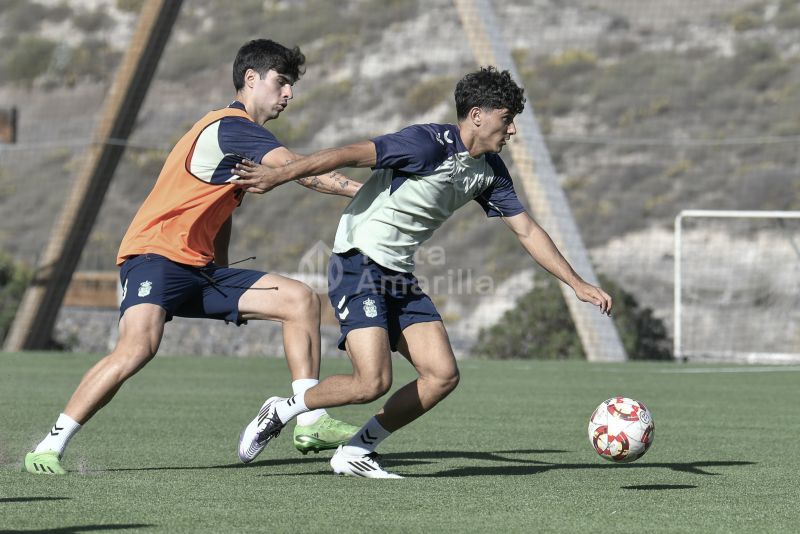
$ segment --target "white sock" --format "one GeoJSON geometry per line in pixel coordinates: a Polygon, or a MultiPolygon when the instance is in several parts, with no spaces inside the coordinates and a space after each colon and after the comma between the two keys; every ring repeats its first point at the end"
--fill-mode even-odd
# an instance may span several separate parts
{"type": "Polygon", "coordinates": [[[352,455],[366,455],[372,453],[382,441],[392,434],[381,426],[376,417],[372,417],[353,437],[348,444],[343,447],[343,452],[352,455]]]}
{"type": "Polygon", "coordinates": [[[283,423],[288,423],[293,418],[300,414],[308,411],[304,401],[304,393],[299,393],[283,401],[278,402],[276,405],[276,412],[278,416],[283,423]]]}
{"type": "MultiPolygon", "coordinates": [[[[327,413],[324,407],[303,413],[297,416],[297,425],[306,426],[314,423],[323,415],[327,413]]],[[[319,383],[319,379],[308,379],[299,379],[292,382],[292,389],[294,394],[304,393],[309,389],[315,386],[319,383]]]]}
{"type": "Polygon", "coordinates": [[[42,452],[50,450],[58,452],[59,457],[63,456],[64,451],[68,443],[72,437],[82,426],[65,413],[61,413],[52,429],[40,443],[35,447],[35,452],[42,452]]]}

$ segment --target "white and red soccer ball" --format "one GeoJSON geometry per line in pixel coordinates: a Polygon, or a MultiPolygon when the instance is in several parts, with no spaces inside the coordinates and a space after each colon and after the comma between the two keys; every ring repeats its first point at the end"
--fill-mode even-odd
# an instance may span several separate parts
{"type": "Polygon", "coordinates": [[[602,458],[614,462],[631,462],[643,456],[652,444],[654,437],[654,424],[651,414],[644,404],[636,400],[624,397],[614,397],[604,401],[595,409],[590,418],[588,430],[590,442],[593,448],[602,458]]]}

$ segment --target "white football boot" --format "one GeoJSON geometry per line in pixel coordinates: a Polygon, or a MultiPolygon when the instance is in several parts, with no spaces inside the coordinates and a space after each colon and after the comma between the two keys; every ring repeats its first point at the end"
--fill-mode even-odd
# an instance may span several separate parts
{"type": "Polygon", "coordinates": [[[250,422],[240,434],[238,446],[238,455],[240,460],[244,463],[248,463],[255,459],[271,440],[279,435],[284,425],[276,413],[275,406],[278,402],[286,399],[275,396],[266,400],[259,411],[258,415],[250,422]]]}
{"type": "Polygon", "coordinates": [[[336,474],[369,478],[402,479],[403,477],[399,475],[385,471],[378,462],[378,453],[374,452],[367,455],[354,455],[346,454],[343,450],[343,446],[340,445],[334,455],[331,459],[330,464],[336,474]]]}

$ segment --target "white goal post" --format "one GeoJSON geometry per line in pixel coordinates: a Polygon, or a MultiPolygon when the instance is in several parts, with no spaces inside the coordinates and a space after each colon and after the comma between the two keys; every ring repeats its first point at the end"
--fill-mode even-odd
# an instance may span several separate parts
{"type": "Polygon", "coordinates": [[[694,360],[748,363],[800,363],[800,211],[683,210],[674,220],[674,358],[679,361],[694,360]]]}

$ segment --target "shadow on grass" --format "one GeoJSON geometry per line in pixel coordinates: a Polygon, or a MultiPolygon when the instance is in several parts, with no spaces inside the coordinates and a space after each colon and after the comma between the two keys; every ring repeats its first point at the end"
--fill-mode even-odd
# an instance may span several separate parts
{"type": "Polygon", "coordinates": [[[63,497],[45,497],[38,496],[34,497],[12,497],[0,498],[0,503],[17,503],[26,502],[47,501],[64,500],[68,500],[71,498],[63,497]]]}
{"type": "Polygon", "coordinates": [[[17,530],[0,530],[0,534],[12,534],[33,533],[31,532],[50,534],[76,534],[84,532],[112,530],[118,530],[142,528],[147,528],[157,526],[149,524],[104,524],[102,525],[94,525],[72,526],[49,529],[17,530]]]}
{"type": "MultiPolygon", "coordinates": [[[[535,465],[539,466],[551,465],[551,462],[544,462],[539,460],[510,458],[502,455],[507,454],[540,454],[565,453],[570,451],[550,449],[528,449],[524,450],[487,452],[469,451],[425,451],[392,453],[385,457],[387,466],[391,467],[423,465],[432,464],[438,461],[447,460],[457,460],[488,461],[510,463],[516,465],[535,465]]],[[[283,476],[319,474],[329,474],[331,471],[327,464],[327,457],[324,469],[312,472],[264,474],[260,476],[283,476]]],[[[414,476],[432,476],[430,475],[410,475],[414,476]]],[[[510,470],[518,467],[509,466],[510,470]]],[[[269,462],[263,462],[266,467],[269,462]]]]}
{"type": "Polygon", "coordinates": [[[706,471],[706,468],[754,465],[756,462],[740,461],[708,461],[704,462],[674,463],[609,464],[555,464],[548,462],[537,462],[541,465],[517,465],[482,467],[474,466],[444,470],[436,473],[419,475],[407,475],[411,477],[451,477],[474,476],[521,476],[534,475],[555,470],[618,469],[643,469],[664,468],[679,472],[710,476],[718,476],[718,474],[706,471]]]}
{"type": "MultiPolygon", "coordinates": [[[[396,453],[388,455],[392,465],[410,465],[429,464],[436,460],[455,459],[506,462],[524,464],[549,464],[551,463],[532,460],[509,458],[501,455],[506,454],[540,454],[565,453],[570,451],[550,449],[529,449],[523,450],[488,452],[464,451],[431,451],[396,453]]],[[[327,473],[327,467],[330,457],[314,455],[294,458],[267,459],[247,464],[237,463],[207,466],[170,466],[102,469],[90,469],[86,472],[114,472],[137,471],[181,470],[230,469],[251,469],[255,467],[276,467],[306,464],[325,464],[327,473]]]]}
{"type": "MultiPolygon", "coordinates": [[[[529,449],[486,452],[448,450],[450,451],[420,451],[393,453],[385,457],[387,467],[391,469],[400,466],[410,466],[425,465],[448,460],[481,462],[489,461],[501,464],[487,466],[473,465],[443,470],[427,474],[408,474],[403,476],[418,478],[432,477],[440,478],[476,476],[530,476],[557,470],[637,469],[663,468],[678,472],[717,477],[719,473],[709,472],[708,468],[756,465],[753,461],[708,461],[677,463],[633,463],[621,464],[603,463],[561,464],[541,460],[509,457],[509,455],[527,455],[565,453],[570,451],[554,449],[529,449]]],[[[198,466],[166,466],[88,470],[91,472],[164,471],[181,470],[230,469],[243,469],[266,468],[267,472],[259,472],[259,476],[301,476],[330,473],[329,456],[315,456],[309,457],[285,458],[268,459],[248,464],[235,463],[222,465],[198,466]],[[268,472],[271,468],[306,465],[309,469],[301,472],[288,473],[284,472],[268,472]]],[[[689,489],[680,487],[652,485],[652,486],[631,487],[626,489],[689,489]]]]}
{"type": "Polygon", "coordinates": [[[216,465],[182,466],[159,466],[128,468],[86,469],[86,473],[146,471],[200,470],[219,469],[251,469],[255,467],[277,467],[291,465],[323,463],[327,464],[329,457],[315,455],[314,457],[289,459],[274,459],[264,460],[247,464],[239,463],[216,465]]]}
{"type": "Polygon", "coordinates": [[[570,451],[559,450],[529,449],[527,450],[504,451],[488,452],[466,451],[428,451],[397,453],[390,454],[386,458],[388,464],[393,465],[412,465],[432,462],[420,460],[440,460],[449,459],[506,462],[517,464],[551,465],[553,462],[544,462],[539,460],[512,458],[503,455],[510,454],[540,454],[563,453],[570,451]]]}
{"type": "Polygon", "coordinates": [[[687,489],[694,489],[698,487],[694,485],[668,484],[654,484],[652,485],[640,485],[622,486],[621,489],[638,490],[664,490],[687,489]]]}
{"type": "MultiPolygon", "coordinates": [[[[409,478],[438,478],[488,476],[530,476],[556,470],[635,469],[644,469],[665,468],[678,472],[717,477],[718,473],[708,472],[708,468],[755,465],[755,462],[743,461],[713,461],[678,463],[658,463],[618,464],[606,463],[562,464],[532,459],[519,459],[502,456],[509,453],[526,454],[570,452],[555,450],[529,450],[520,451],[477,452],[473,451],[427,451],[396,453],[386,456],[384,464],[391,471],[398,467],[433,464],[438,461],[445,460],[491,461],[506,464],[504,465],[480,466],[476,465],[450,469],[428,474],[400,474],[409,478]]],[[[658,490],[673,489],[689,489],[695,486],[667,485],[632,486],[626,489],[658,490]]],[[[260,476],[284,476],[320,474],[331,473],[326,464],[324,470],[293,473],[265,473],[260,476]]],[[[270,461],[260,462],[264,467],[270,467],[270,461]]],[[[282,464],[303,462],[299,461],[281,461],[282,464]]]]}

